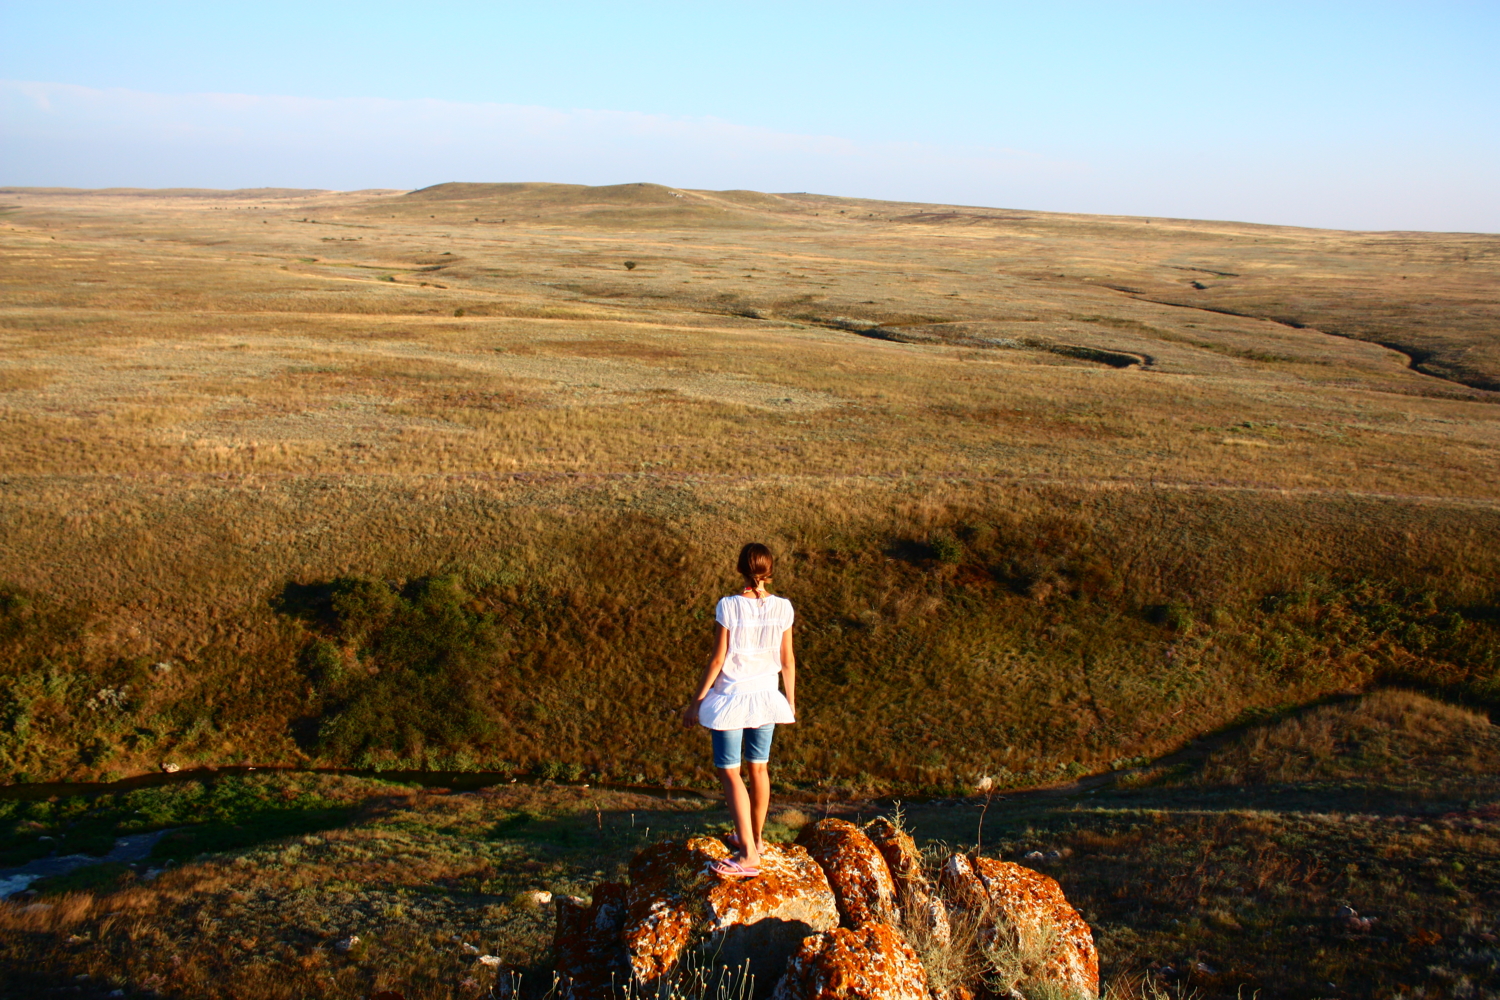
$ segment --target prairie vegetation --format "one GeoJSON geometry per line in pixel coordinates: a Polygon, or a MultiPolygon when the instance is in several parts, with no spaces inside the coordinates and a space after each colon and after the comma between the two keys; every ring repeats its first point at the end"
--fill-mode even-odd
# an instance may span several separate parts
{"type": "MultiPolygon", "coordinates": [[[[911,802],[900,812],[931,858],[974,847],[984,808],[983,852],[1032,865],[1055,877],[1095,930],[1108,997],[1359,997],[1392,1000],[1495,997],[1500,975],[1495,899],[1500,897],[1500,742],[1474,714],[1409,693],[1387,692],[1296,713],[1246,730],[1173,765],[1086,787],[976,799],[911,802]],[[1331,749],[1308,754],[1309,728],[1331,749]],[[1336,760],[1364,754],[1351,777],[1336,760]]],[[[81,850],[87,838],[168,827],[152,858],[133,866],[103,865],[39,884],[33,902],[0,905],[0,988],[20,996],[58,986],[251,1000],[358,996],[393,988],[409,998],[470,998],[519,973],[524,997],[540,997],[549,984],[550,908],[537,906],[533,891],[584,893],[597,880],[620,877],[632,853],[659,837],[728,830],[728,814],[712,798],[656,796],[591,788],[516,784],[457,794],[353,776],[234,775],[93,797],[0,801],[12,858],[52,835],[81,850]]],[[[808,800],[773,814],[767,836],[787,841],[810,819],[832,809],[855,820],[893,811],[891,802],[808,800]]],[[[924,951],[935,975],[975,961],[961,932],[954,947],[927,941],[924,951]]]]}
{"type": "Polygon", "coordinates": [[[739,542],[759,536],[783,554],[775,585],[799,607],[804,719],[779,737],[777,781],[829,795],[1025,787],[1123,766],[1260,711],[1397,681],[1493,707],[1497,689],[1498,417],[1492,312],[1500,238],[1478,235],[1332,233],[1226,223],[1066,216],[653,186],[445,185],[419,192],[3,192],[0,273],[0,774],[12,781],[112,779],[161,767],[281,764],[452,771],[678,786],[710,781],[703,746],[671,721],[706,648],[709,610],[739,542]]]}

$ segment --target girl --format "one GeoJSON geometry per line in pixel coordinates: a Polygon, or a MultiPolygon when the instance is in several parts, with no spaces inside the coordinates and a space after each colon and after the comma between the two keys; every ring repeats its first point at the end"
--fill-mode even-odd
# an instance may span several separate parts
{"type": "Polygon", "coordinates": [[[725,877],[751,877],[757,875],[770,794],[767,766],[775,725],[795,722],[795,665],[791,629],[795,613],[789,600],[766,593],[773,569],[772,553],[765,545],[750,542],[741,549],[737,565],[745,586],[739,595],[723,597],[716,606],[714,631],[715,647],[693,701],[683,711],[683,725],[700,724],[711,731],[714,760],[737,832],[729,840],[738,850],[731,859],[714,863],[713,871],[725,877]],[[740,773],[742,756],[749,769],[750,787],[748,793],[740,773]],[[777,688],[779,675],[786,695],[777,688]]]}

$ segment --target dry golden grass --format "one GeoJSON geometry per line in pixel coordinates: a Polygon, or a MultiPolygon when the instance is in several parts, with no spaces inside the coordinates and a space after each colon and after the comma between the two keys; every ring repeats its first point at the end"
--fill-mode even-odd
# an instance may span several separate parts
{"type": "MultiPolygon", "coordinates": [[[[1380,691],[1245,730],[1198,764],[1180,764],[1151,787],[1104,786],[1000,797],[986,809],[985,852],[1038,867],[1055,878],[1094,929],[1104,983],[1112,990],[1158,989],[1213,998],[1260,996],[1354,996],[1399,1000],[1496,996],[1500,968],[1494,900],[1500,897],[1500,743],[1490,722],[1470,711],[1407,691],[1380,691]]],[[[973,845],[983,800],[907,804],[907,820],[922,836],[963,849],[973,845]]]]}
{"type": "Polygon", "coordinates": [[[1491,775],[1500,769],[1500,736],[1486,715],[1404,691],[1384,689],[1355,701],[1316,708],[1268,727],[1258,729],[1209,756],[1198,776],[1206,784],[1363,780],[1388,785],[1412,782],[1431,784],[1458,776],[1491,775]]]}
{"type": "MultiPolygon", "coordinates": [[[[604,789],[517,784],[458,794],[346,776],[262,773],[214,776],[111,796],[0,799],[4,851],[43,852],[37,838],[52,835],[73,850],[100,834],[170,827],[153,858],[135,866],[106,865],[42,883],[36,900],[0,904],[0,992],[25,997],[58,986],[248,1000],[361,997],[383,988],[430,1000],[483,996],[498,975],[479,955],[500,959],[499,974],[520,969],[527,999],[542,997],[550,980],[551,913],[528,897],[533,890],[586,894],[601,879],[619,879],[635,850],[658,838],[728,831],[728,815],[716,796],[666,798],[604,789]]],[[[1248,749],[1258,764],[1231,786],[1187,776],[1148,788],[1026,793],[983,799],[910,801],[891,818],[908,825],[931,864],[973,846],[983,808],[986,854],[1028,864],[1055,878],[1094,929],[1107,998],[1356,996],[1392,1000],[1494,1000],[1500,968],[1495,901],[1500,896],[1500,773],[1492,726],[1460,708],[1404,692],[1382,692],[1286,720],[1251,728],[1196,772],[1206,776],[1248,749]],[[1353,781],[1338,767],[1305,765],[1322,734],[1379,742],[1385,757],[1368,756],[1353,781]],[[1482,759],[1455,768],[1446,758],[1473,745],[1482,759]]],[[[983,946],[973,924],[960,915],[947,943],[924,934],[919,920],[906,929],[936,985],[952,985],[986,973],[996,986],[1017,983],[1026,954],[983,946]]],[[[784,843],[810,816],[833,810],[857,820],[890,810],[886,803],[805,801],[775,812],[767,836],[784,843]]],[[[1056,997],[1044,984],[1021,982],[1027,998],[1056,997]]]]}
{"type": "Polygon", "coordinates": [[[182,760],[530,768],[558,762],[623,779],[706,781],[703,748],[672,728],[668,710],[686,694],[730,555],[746,537],[764,537],[785,556],[776,583],[801,609],[806,720],[782,739],[783,779],[808,787],[954,789],[990,773],[1012,784],[1039,783],[1169,748],[1244,711],[1396,679],[1494,701],[1500,418],[1490,308],[1499,240],[1478,235],[1333,233],[1222,223],[1082,217],[627,185],[605,190],[522,184],[394,192],[115,193],[4,191],[0,240],[0,584],[9,591],[0,708],[23,734],[0,745],[3,773],[31,778],[122,774],[182,760]],[[351,663],[379,654],[270,607],[291,581],[312,587],[342,577],[411,582],[451,574],[505,640],[472,672],[492,728],[470,739],[416,737],[363,758],[337,754],[309,735],[357,696],[318,687],[308,665],[328,641],[351,663]],[[113,716],[84,708],[103,689],[130,691],[113,716]],[[1353,335],[1433,352],[1418,372],[1398,353],[1353,335]]]}

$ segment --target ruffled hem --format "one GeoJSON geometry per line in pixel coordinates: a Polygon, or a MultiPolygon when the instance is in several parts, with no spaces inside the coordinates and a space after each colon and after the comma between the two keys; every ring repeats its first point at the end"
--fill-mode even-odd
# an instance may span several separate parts
{"type": "Polygon", "coordinates": [[[796,721],[786,697],[778,690],[728,696],[710,694],[700,706],[699,721],[703,727],[714,730],[756,728],[768,723],[791,724],[796,721]]]}

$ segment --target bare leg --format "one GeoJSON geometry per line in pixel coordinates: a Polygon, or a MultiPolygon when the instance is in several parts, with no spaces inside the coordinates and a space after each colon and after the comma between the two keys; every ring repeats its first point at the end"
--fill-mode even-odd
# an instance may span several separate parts
{"type": "Polygon", "coordinates": [[[739,856],[742,863],[749,867],[757,867],[759,863],[758,842],[753,822],[750,797],[741,778],[739,767],[717,769],[719,774],[733,822],[742,847],[739,856]]]}
{"type": "Polygon", "coordinates": [[[765,849],[763,833],[768,811],[771,791],[767,763],[748,763],[749,775],[750,806],[755,844],[758,852],[765,849]]]}

